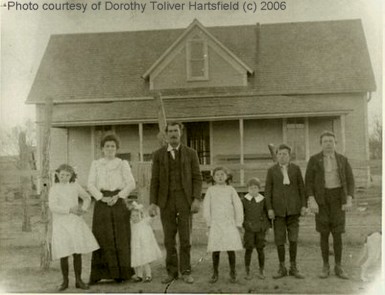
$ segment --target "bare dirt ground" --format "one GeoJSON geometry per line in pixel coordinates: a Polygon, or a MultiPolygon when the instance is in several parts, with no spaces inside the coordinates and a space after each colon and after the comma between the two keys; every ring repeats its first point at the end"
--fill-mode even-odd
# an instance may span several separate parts
{"type": "MultiPolygon", "coordinates": [[[[165,274],[164,261],[160,260],[152,264],[153,278],[152,283],[134,283],[129,281],[119,284],[107,281],[91,287],[86,293],[239,293],[252,293],[267,294],[271,293],[332,294],[349,294],[372,293],[384,294],[384,286],[380,287],[372,283],[364,283],[359,280],[359,265],[358,260],[361,254],[362,245],[366,235],[372,231],[381,229],[381,178],[377,176],[373,180],[373,186],[368,189],[358,189],[356,198],[354,211],[347,214],[347,232],[344,236],[343,264],[352,279],[343,281],[332,274],[327,280],[317,278],[322,266],[317,234],[314,229],[314,216],[308,215],[301,220],[300,238],[298,253],[298,265],[300,269],[306,276],[302,281],[289,276],[279,280],[273,280],[272,275],[276,272],[278,263],[276,251],[273,242],[273,234],[269,232],[266,250],[266,280],[260,280],[256,278],[258,259],[255,251],[253,255],[252,267],[255,278],[250,281],[244,280],[243,251],[237,252],[237,263],[238,281],[235,285],[229,282],[229,273],[228,262],[226,253],[221,254],[220,273],[219,281],[213,285],[208,283],[211,273],[211,255],[206,253],[206,239],[204,222],[199,216],[194,219],[194,226],[192,256],[193,275],[195,279],[195,284],[188,285],[178,280],[167,286],[161,284],[161,280],[165,274]]],[[[21,232],[22,216],[21,203],[18,199],[7,203],[2,196],[0,223],[0,255],[1,259],[0,274],[0,292],[54,293],[61,280],[59,261],[52,261],[49,271],[41,271],[39,267],[40,259],[39,240],[41,236],[39,232],[39,206],[37,201],[31,201],[32,232],[26,233],[21,232]]],[[[89,276],[91,254],[83,256],[83,278],[86,282],[89,276]]],[[[74,288],[74,277],[71,265],[70,270],[70,288],[65,292],[72,293],[80,293],[83,291],[74,288]]],[[[86,220],[90,225],[91,212],[85,216],[86,220]]],[[[156,225],[157,236],[161,239],[161,232],[156,225]]],[[[330,260],[333,266],[334,257],[330,256],[330,260]]]]}

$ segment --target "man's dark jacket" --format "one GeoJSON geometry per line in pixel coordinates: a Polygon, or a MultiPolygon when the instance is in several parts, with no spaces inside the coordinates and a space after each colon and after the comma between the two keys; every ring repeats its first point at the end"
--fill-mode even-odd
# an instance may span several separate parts
{"type": "MultiPolygon", "coordinates": [[[[202,185],[202,178],[200,170],[198,157],[195,150],[181,144],[179,150],[181,161],[181,170],[182,186],[190,206],[191,206],[193,199],[201,199],[202,197],[201,193],[202,185]]],[[[161,209],[165,208],[167,202],[169,186],[169,168],[168,163],[169,159],[168,155],[167,146],[164,146],[153,153],[152,173],[150,191],[150,203],[157,204],[161,209]]]]}
{"type": "Polygon", "coordinates": [[[305,188],[300,168],[296,165],[290,162],[287,169],[290,182],[290,185],[283,185],[283,174],[280,166],[278,163],[269,168],[266,179],[265,190],[266,204],[267,210],[274,210],[275,215],[283,217],[289,215],[301,214],[301,208],[306,206],[305,188]]]}
{"type": "MultiPolygon", "coordinates": [[[[324,203],[325,186],[324,163],[323,164],[324,158],[322,151],[320,153],[313,155],[310,159],[307,166],[305,178],[306,188],[306,193],[307,197],[314,196],[316,201],[319,205],[323,205],[324,203]]],[[[335,157],[337,164],[338,172],[340,179],[343,192],[342,199],[342,204],[346,204],[347,196],[354,197],[354,189],[355,185],[352,170],[347,158],[341,154],[335,153],[335,157]]]]}

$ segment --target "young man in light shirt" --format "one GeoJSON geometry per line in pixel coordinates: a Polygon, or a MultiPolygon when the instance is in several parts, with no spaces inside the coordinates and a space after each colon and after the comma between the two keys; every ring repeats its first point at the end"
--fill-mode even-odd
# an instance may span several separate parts
{"type": "Polygon", "coordinates": [[[330,275],[329,254],[329,235],[332,234],[335,259],[335,273],[339,278],[348,279],[348,276],[341,266],[342,250],[342,233],[345,232],[345,211],[351,210],[352,204],[352,199],[354,195],[354,179],[351,167],[346,157],[336,152],[336,143],[335,134],[329,131],[325,131],[320,135],[321,152],[312,156],[308,162],[305,179],[308,202],[308,206],[315,215],[316,229],[320,234],[320,243],[323,262],[323,268],[319,278],[326,278],[330,275]]]}

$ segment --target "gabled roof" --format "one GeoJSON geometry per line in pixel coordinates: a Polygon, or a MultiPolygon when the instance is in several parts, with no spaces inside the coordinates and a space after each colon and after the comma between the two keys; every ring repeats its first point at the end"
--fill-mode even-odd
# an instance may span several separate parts
{"type": "Polygon", "coordinates": [[[216,38],[196,19],[194,19],[194,20],[178,39],[164,52],[160,58],[156,60],[154,64],[144,73],[142,77],[146,79],[152,72],[155,68],[161,64],[161,63],[180,42],[196,27],[197,27],[202,31],[215,43],[223,50],[232,58],[242,66],[245,70],[251,74],[254,71],[227,48],[216,38]]]}
{"type": "MultiPolygon", "coordinates": [[[[339,21],[288,23],[214,27],[205,28],[212,36],[246,65],[256,72],[249,77],[248,84],[243,91],[257,95],[272,94],[282,95],[316,93],[362,92],[375,90],[375,83],[363,29],[360,20],[345,20],[339,21]]],[[[148,71],[186,30],[182,29],[163,30],[57,35],[51,36],[27,100],[28,104],[44,101],[46,97],[50,96],[59,101],[92,99],[120,99],[151,96],[148,83],[141,76],[148,71]]],[[[201,90],[206,93],[210,93],[211,89],[201,90]]],[[[177,93],[184,92],[180,88],[177,93]]],[[[243,92],[237,88],[238,93],[243,92]]]]}

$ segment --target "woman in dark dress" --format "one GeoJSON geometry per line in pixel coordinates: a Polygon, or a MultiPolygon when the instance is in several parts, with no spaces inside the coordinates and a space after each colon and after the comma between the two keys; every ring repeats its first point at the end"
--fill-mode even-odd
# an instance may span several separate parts
{"type": "Polygon", "coordinates": [[[116,153],[119,146],[119,140],[115,135],[109,134],[104,137],[101,142],[101,147],[104,157],[93,161],[90,170],[88,182],[88,189],[96,201],[94,208],[92,230],[100,246],[99,250],[93,252],[91,266],[90,284],[94,284],[103,279],[113,279],[118,282],[130,279],[134,272],[130,265],[130,239],[131,235],[130,224],[130,212],[125,205],[125,200],[133,189],[135,189],[135,181],[132,175],[130,167],[127,161],[117,158],[116,153]]]}

